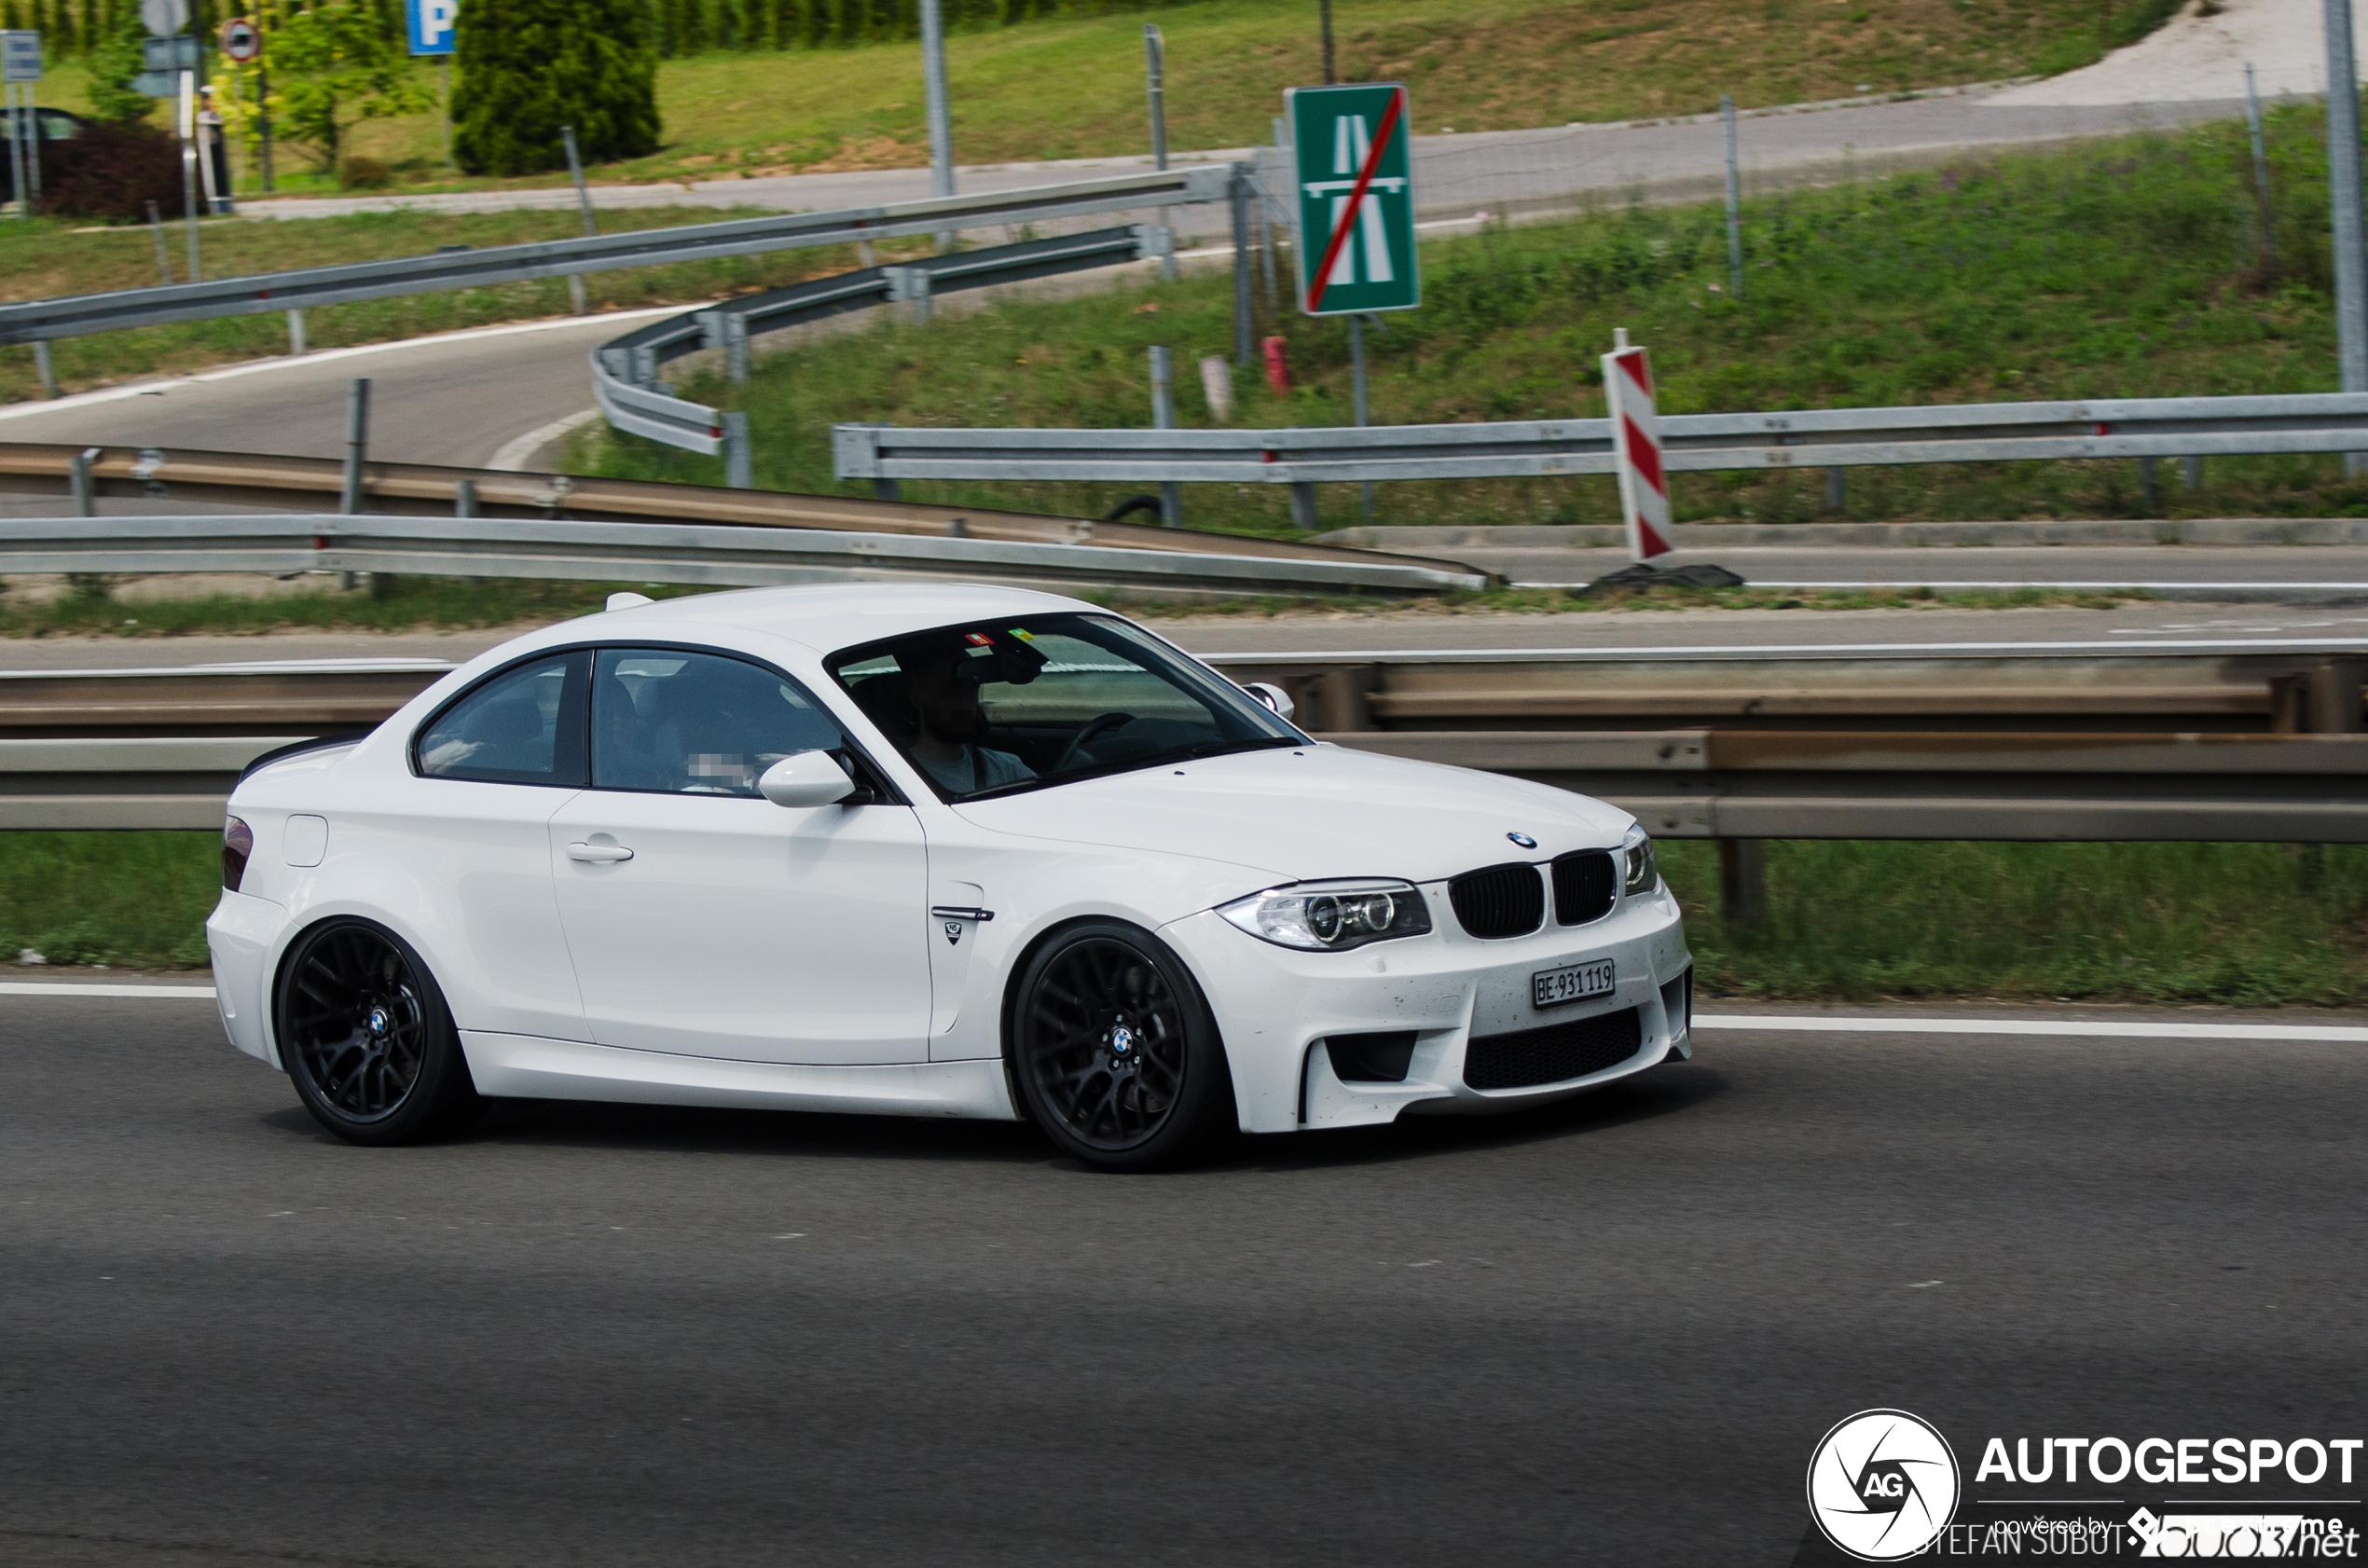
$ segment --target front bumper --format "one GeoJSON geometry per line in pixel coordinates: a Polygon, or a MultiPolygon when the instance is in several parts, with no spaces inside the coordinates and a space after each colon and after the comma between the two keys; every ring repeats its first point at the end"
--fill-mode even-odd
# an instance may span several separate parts
{"type": "Polygon", "coordinates": [[[1676,901],[1664,887],[1621,901],[1607,917],[1580,927],[1554,926],[1518,939],[1485,941],[1469,937],[1457,925],[1441,886],[1427,887],[1435,929],[1427,936],[1381,943],[1340,954],[1298,952],[1253,938],[1211,911],[1176,922],[1160,933],[1191,963],[1204,988],[1226,1046],[1243,1131],[1264,1132],[1386,1123],[1405,1113],[1489,1113],[1532,1106],[1585,1091],[1654,1066],[1671,1054],[1690,1055],[1687,977],[1691,965],[1676,901]],[[1638,1042],[1631,1055],[1566,1079],[1504,1089],[1474,1089],[1465,1080],[1469,1042],[1568,1022],[1604,1019],[1633,1009],[1638,1042]],[[1404,1079],[1397,1081],[1342,1080],[1323,1043],[1329,1036],[1408,1033],[1414,1036],[1404,1079]],[[1530,976],[1540,970],[1604,957],[1615,961],[1617,988],[1611,995],[1542,1011],[1530,1006],[1530,976]]]}

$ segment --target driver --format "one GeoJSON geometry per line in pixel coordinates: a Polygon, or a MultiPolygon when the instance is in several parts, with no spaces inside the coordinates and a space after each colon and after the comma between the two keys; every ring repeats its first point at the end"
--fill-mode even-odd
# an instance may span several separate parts
{"type": "Polygon", "coordinates": [[[950,793],[959,795],[1035,777],[1035,772],[1012,754],[978,746],[974,740],[985,733],[976,684],[957,679],[957,667],[968,655],[963,642],[934,641],[897,653],[897,663],[908,677],[918,730],[908,750],[912,760],[950,793]]]}

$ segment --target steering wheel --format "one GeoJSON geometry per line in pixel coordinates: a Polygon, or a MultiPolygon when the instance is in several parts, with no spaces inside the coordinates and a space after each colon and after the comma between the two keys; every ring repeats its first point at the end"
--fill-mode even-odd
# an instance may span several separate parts
{"type": "Polygon", "coordinates": [[[1056,773],[1067,769],[1088,742],[1108,731],[1135,721],[1135,716],[1124,712],[1113,711],[1099,715],[1089,721],[1077,731],[1054,764],[1053,771],[1056,773]]]}

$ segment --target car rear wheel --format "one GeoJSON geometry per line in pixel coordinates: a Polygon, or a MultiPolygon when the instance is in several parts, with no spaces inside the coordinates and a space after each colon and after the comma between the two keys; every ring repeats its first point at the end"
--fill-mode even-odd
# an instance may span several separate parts
{"type": "Polygon", "coordinates": [[[1236,1121],[1230,1075],[1214,1020],[1190,971],[1164,944],[1140,928],[1116,921],[1092,921],[1069,928],[1040,947],[1023,970],[1015,993],[1012,1036],[1015,1072],[1030,1115],[1063,1150],[1087,1163],[1109,1170],[1148,1170],[1172,1165],[1203,1152],[1236,1121]]]}
{"type": "Polygon", "coordinates": [[[431,1137],[462,1127],[482,1109],[444,998],[423,961],[405,941],[375,923],[350,918],[326,921],[300,936],[282,966],[274,1000],[274,1024],[282,1061],[307,1109],[332,1134],[359,1145],[394,1145],[431,1137]]]}

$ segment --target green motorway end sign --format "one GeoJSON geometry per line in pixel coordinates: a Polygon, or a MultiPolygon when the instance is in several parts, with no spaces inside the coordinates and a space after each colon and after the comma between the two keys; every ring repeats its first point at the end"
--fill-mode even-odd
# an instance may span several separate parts
{"type": "Polygon", "coordinates": [[[1420,303],[1414,236],[1414,206],[1411,171],[1411,124],[1406,90],[1401,84],[1359,84],[1286,90],[1286,112],[1294,147],[1298,216],[1296,250],[1301,309],[1314,317],[1411,309],[1420,303]]]}

